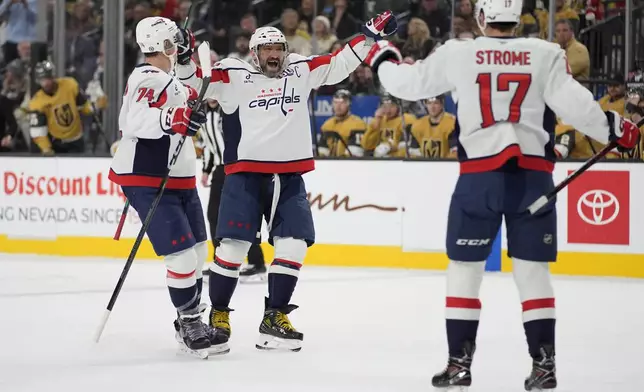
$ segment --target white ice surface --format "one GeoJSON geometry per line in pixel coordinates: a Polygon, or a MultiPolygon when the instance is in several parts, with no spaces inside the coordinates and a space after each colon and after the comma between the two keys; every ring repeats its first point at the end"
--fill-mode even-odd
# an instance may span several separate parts
{"type": "MultiPolygon", "coordinates": [[[[91,340],[123,265],[123,260],[82,259],[5,255],[0,255],[0,392],[49,392],[212,391],[231,392],[262,391],[334,392],[429,391],[431,375],[443,369],[446,359],[443,312],[445,285],[443,273],[425,271],[305,267],[292,302],[302,307],[291,314],[291,320],[306,336],[300,353],[265,352],[254,349],[266,285],[239,285],[233,301],[231,353],[204,361],[177,354],[172,325],[174,314],[165,286],[165,271],[161,262],[135,262],[99,345],[91,340]]],[[[642,392],[644,337],[644,280],[556,277],[555,282],[558,317],[558,364],[560,391],[581,392],[642,392]]],[[[531,369],[521,323],[520,307],[511,274],[486,275],[482,289],[483,313],[473,371],[474,385],[469,391],[523,391],[522,381],[531,369]]]]}

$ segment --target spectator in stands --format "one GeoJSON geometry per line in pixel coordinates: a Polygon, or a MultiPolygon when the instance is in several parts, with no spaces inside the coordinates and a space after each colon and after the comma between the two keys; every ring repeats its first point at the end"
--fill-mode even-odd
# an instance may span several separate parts
{"type": "Polygon", "coordinates": [[[339,41],[336,41],[331,45],[330,52],[333,53],[338,50],[341,49],[342,49],[343,45],[344,45],[343,42],[338,40],[339,41]]]}
{"type": "Polygon", "coordinates": [[[429,114],[413,122],[411,129],[411,137],[409,151],[410,157],[419,158],[456,158],[456,147],[452,137],[456,122],[455,116],[445,112],[444,108],[445,98],[444,94],[436,97],[427,99],[425,103],[429,114]]]}
{"type": "Polygon", "coordinates": [[[412,115],[407,113],[402,114],[399,105],[396,103],[395,98],[388,94],[384,94],[381,99],[381,103],[368,127],[367,131],[363,138],[362,143],[366,155],[372,155],[375,157],[407,157],[407,149],[403,132],[408,132],[416,118],[412,115]]]}
{"type": "Polygon", "coordinates": [[[329,17],[331,24],[332,30],[339,39],[345,39],[350,37],[358,32],[360,23],[359,20],[348,11],[348,5],[347,0],[335,0],[334,3],[333,10],[329,17]]]}
{"type": "Polygon", "coordinates": [[[589,52],[585,45],[577,41],[574,34],[572,23],[567,19],[561,19],[555,23],[555,37],[561,48],[565,50],[568,61],[573,77],[579,81],[589,78],[590,72],[590,63],[589,52]]]}
{"type": "Polygon", "coordinates": [[[4,62],[7,64],[18,57],[17,46],[19,42],[31,42],[35,41],[37,16],[36,12],[38,0],[3,0],[0,4],[0,20],[6,21],[5,40],[3,47],[4,62]]]}
{"type": "Polygon", "coordinates": [[[207,16],[205,22],[209,29],[211,36],[210,42],[212,49],[221,54],[226,54],[230,52],[234,44],[233,40],[237,32],[230,29],[237,25],[242,17],[248,12],[250,5],[250,0],[210,0],[210,4],[207,12],[207,16]]]}
{"type": "Polygon", "coordinates": [[[351,93],[347,90],[341,89],[334,94],[332,103],[333,107],[334,116],[325,121],[321,128],[321,136],[318,148],[319,155],[323,156],[340,157],[362,157],[364,153],[361,142],[367,128],[366,123],[358,116],[351,114],[350,110],[352,100],[351,93]]]}
{"type": "MultiPolygon", "coordinates": [[[[194,17],[191,20],[190,30],[191,29],[195,37],[196,41],[201,42],[209,40],[209,33],[208,27],[203,20],[199,18],[199,10],[193,10],[194,17]]],[[[171,18],[174,19],[178,25],[182,27],[189,15],[190,9],[192,2],[191,0],[181,0],[176,9],[175,16],[171,18]]],[[[167,9],[167,2],[166,7],[167,9]]]]}
{"type": "MultiPolygon", "coordinates": [[[[570,22],[571,30],[573,32],[577,32],[579,27],[579,14],[569,6],[568,0],[554,0],[556,8],[555,21],[566,20],[570,22]]],[[[548,0],[546,0],[544,4],[545,9],[536,9],[535,13],[539,21],[542,38],[546,39],[548,36],[548,0]]]]}
{"type": "Polygon", "coordinates": [[[25,150],[28,143],[19,131],[18,124],[15,117],[14,112],[20,105],[24,99],[26,94],[26,81],[28,78],[25,73],[25,69],[20,59],[15,59],[7,66],[4,77],[0,97],[0,152],[14,151],[19,150],[25,150]]]}
{"type": "Polygon", "coordinates": [[[439,0],[420,0],[420,6],[417,11],[413,16],[420,18],[426,23],[429,28],[431,37],[440,40],[448,34],[450,30],[450,16],[447,11],[439,7],[439,0]]]}
{"type": "Polygon", "coordinates": [[[74,5],[74,16],[66,21],[67,27],[66,34],[67,38],[66,43],[66,74],[76,79],[80,85],[82,89],[86,88],[87,84],[92,78],[96,67],[96,63],[98,55],[97,51],[100,41],[95,41],[96,34],[99,30],[91,17],[91,11],[87,5],[81,0],[74,5]]]}
{"type": "Polygon", "coordinates": [[[314,31],[313,26],[313,21],[315,17],[314,11],[314,0],[301,0],[300,6],[298,11],[299,13],[299,18],[300,22],[305,22],[307,27],[305,31],[310,34],[314,31]]]}
{"type": "Polygon", "coordinates": [[[299,23],[299,16],[296,10],[288,8],[282,12],[281,19],[281,23],[282,31],[287,40],[290,52],[300,54],[304,56],[309,56],[312,54],[312,50],[310,40],[310,36],[304,31],[298,29],[299,23]]]}
{"type": "Polygon", "coordinates": [[[602,1],[598,0],[588,0],[585,8],[583,11],[585,16],[585,20],[588,25],[592,25],[604,19],[604,5],[602,1]]]}
{"type": "Polygon", "coordinates": [[[360,64],[356,69],[349,77],[349,84],[348,88],[353,95],[378,95],[378,87],[374,80],[372,72],[370,68],[365,65],[360,64]]]}
{"type": "Polygon", "coordinates": [[[156,6],[160,10],[158,16],[164,17],[176,21],[174,22],[178,22],[183,19],[181,19],[181,1],[177,0],[163,0],[156,6]]]}
{"type": "Polygon", "coordinates": [[[427,57],[437,43],[431,38],[429,29],[426,23],[422,19],[413,17],[409,20],[407,32],[407,38],[401,49],[401,54],[405,57],[410,57],[415,60],[423,59],[427,57]]]}
{"type": "Polygon", "coordinates": [[[331,32],[330,23],[329,19],[323,15],[319,15],[314,19],[313,24],[313,28],[316,41],[317,49],[315,54],[323,54],[331,52],[331,46],[337,41],[337,37],[331,32]]]}
{"type": "Polygon", "coordinates": [[[598,100],[602,110],[607,111],[612,110],[617,112],[623,116],[624,114],[626,103],[625,98],[626,92],[626,88],[624,76],[621,74],[616,74],[612,76],[607,89],[607,94],[598,100]]]}
{"type": "Polygon", "coordinates": [[[258,26],[256,16],[252,13],[246,13],[240,20],[239,26],[243,31],[250,32],[251,34],[256,30],[258,26]]]}
{"type": "Polygon", "coordinates": [[[124,49],[125,53],[124,58],[125,62],[124,67],[124,71],[128,74],[136,65],[144,62],[143,56],[136,41],[135,32],[136,26],[141,19],[152,16],[152,11],[151,4],[147,1],[140,1],[134,5],[131,13],[132,17],[130,20],[126,20],[126,25],[124,35],[124,49]]]}
{"type": "Polygon", "coordinates": [[[252,62],[249,45],[250,39],[252,34],[246,32],[242,32],[236,37],[235,44],[235,51],[231,52],[228,56],[229,57],[237,58],[247,62],[252,62]]]}
{"type": "Polygon", "coordinates": [[[84,34],[95,35],[98,33],[99,27],[90,4],[89,4],[83,0],[77,0],[73,7],[73,13],[68,18],[70,19],[69,28],[70,31],[77,35],[86,35],[84,34]]]}
{"type": "MultiPolygon", "coordinates": [[[[468,32],[476,36],[482,35],[474,17],[474,12],[473,5],[471,0],[462,0],[458,3],[458,7],[454,20],[458,17],[462,18],[464,25],[463,32],[468,32]]],[[[452,23],[452,30],[455,28],[456,22],[455,20],[452,23]]],[[[462,32],[456,34],[452,34],[453,37],[458,37],[462,32]]]]}

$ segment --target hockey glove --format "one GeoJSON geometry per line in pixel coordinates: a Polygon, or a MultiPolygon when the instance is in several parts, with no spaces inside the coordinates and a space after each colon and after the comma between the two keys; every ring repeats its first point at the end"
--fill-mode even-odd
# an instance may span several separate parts
{"type": "Polygon", "coordinates": [[[614,111],[607,111],[606,114],[609,125],[609,141],[616,141],[618,144],[617,150],[621,152],[627,152],[632,150],[636,147],[639,135],[639,130],[633,122],[625,119],[616,112],[614,111]]]}
{"type": "Polygon", "coordinates": [[[378,41],[385,37],[392,35],[397,31],[398,26],[396,18],[391,11],[386,11],[368,21],[362,28],[363,33],[368,37],[373,39],[374,41],[378,41]]]}
{"type": "Polygon", "coordinates": [[[195,46],[195,39],[194,35],[191,30],[187,29],[180,29],[180,42],[177,43],[178,49],[177,58],[177,62],[182,65],[186,65],[190,63],[190,60],[193,54],[195,46]]]}
{"type": "Polygon", "coordinates": [[[400,52],[391,42],[384,40],[377,42],[373,45],[365,58],[364,62],[372,68],[373,72],[377,74],[377,69],[383,61],[389,61],[393,62],[397,64],[402,61],[402,57],[400,52]]]}
{"type": "Polygon", "coordinates": [[[187,101],[194,101],[198,98],[199,94],[196,89],[186,85],[187,93],[187,101]]]}
{"type": "Polygon", "coordinates": [[[386,157],[389,153],[391,150],[391,146],[387,143],[382,142],[384,143],[381,143],[375,148],[374,153],[374,157],[380,158],[381,157],[386,157]]]}
{"type": "Polygon", "coordinates": [[[179,134],[187,136],[195,136],[202,124],[206,123],[206,117],[205,110],[194,111],[188,107],[170,107],[163,110],[161,115],[164,122],[164,132],[171,134],[179,134]]]}

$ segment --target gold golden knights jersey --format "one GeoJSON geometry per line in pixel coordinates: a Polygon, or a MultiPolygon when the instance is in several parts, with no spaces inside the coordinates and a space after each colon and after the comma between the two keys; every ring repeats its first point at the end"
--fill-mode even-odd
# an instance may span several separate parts
{"type": "Polygon", "coordinates": [[[322,133],[319,145],[320,155],[325,156],[337,157],[352,156],[363,156],[362,140],[367,128],[366,123],[359,117],[351,114],[344,118],[332,117],[325,121],[321,128],[322,133]]]}
{"type": "Polygon", "coordinates": [[[414,122],[411,128],[411,133],[412,137],[409,151],[411,157],[436,158],[455,158],[457,153],[451,151],[453,146],[450,139],[456,125],[456,117],[448,113],[444,113],[438,123],[432,123],[429,115],[420,118],[414,122]]]}
{"type": "Polygon", "coordinates": [[[601,107],[604,111],[610,111],[610,110],[618,112],[622,116],[624,116],[625,108],[625,101],[624,97],[617,99],[613,99],[610,95],[606,95],[598,100],[601,107]]]}
{"type": "Polygon", "coordinates": [[[384,118],[380,119],[374,118],[369,124],[366,133],[363,138],[362,145],[365,151],[374,151],[379,145],[385,145],[389,148],[387,156],[401,157],[405,157],[405,152],[403,134],[403,119],[406,132],[417,118],[409,113],[404,113],[403,116],[398,116],[391,118],[384,118]]]}
{"type": "MultiPolygon", "coordinates": [[[[600,143],[593,139],[579,132],[569,125],[558,122],[555,131],[556,137],[555,148],[555,152],[558,157],[562,159],[568,158],[575,159],[588,159],[602,149],[605,145],[600,143]]],[[[620,159],[622,154],[615,150],[607,153],[606,158],[611,159],[620,159]]]]}
{"type": "Polygon", "coordinates": [[[46,94],[42,89],[38,90],[29,103],[28,108],[30,115],[30,132],[33,139],[43,152],[48,152],[52,149],[49,137],[68,142],[80,139],[83,133],[80,113],[91,114],[91,107],[85,97],[80,92],[79,86],[76,79],[65,77],[56,80],[57,86],[55,93],[51,95],[46,94]]]}

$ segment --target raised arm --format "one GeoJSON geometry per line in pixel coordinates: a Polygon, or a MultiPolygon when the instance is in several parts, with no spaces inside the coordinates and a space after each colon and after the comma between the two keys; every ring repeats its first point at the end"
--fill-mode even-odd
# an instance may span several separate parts
{"type": "Polygon", "coordinates": [[[435,96],[448,92],[454,89],[448,79],[447,73],[448,65],[454,61],[450,57],[450,45],[443,45],[427,58],[411,64],[401,63],[402,57],[397,48],[388,41],[379,41],[371,50],[365,60],[377,74],[381,84],[387,92],[395,96],[406,100],[413,101],[435,96]]]}
{"type": "Polygon", "coordinates": [[[366,36],[360,35],[349,42],[340,50],[332,54],[311,57],[305,60],[299,60],[306,63],[310,71],[309,84],[313,90],[323,85],[331,85],[339,83],[345,79],[360,65],[370,49],[366,42],[366,36]]]}
{"type": "Polygon", "coordinates": [[[635,146],[637,138],[636,126],[629,121],[625,120],[616,112],[610,111],[604,113],[599,104],[594,99],[592,93],[573,78],[563,50],[558,50],[555,55],[550,67],[544,91],[544,99],[549,108],[553,110],[566,124],[570,125],[575,129],[604,144],[610,141],[617,141],[624,149],[630,149],[635,146]]]}
{"type": "MultiPolygon", "coordinates": [[[[222,61],[215,64],[212,70],[210,84],[205,95],[205,98],[215,99],[221,102],[225,100],[226,93],[230,85],[230,78],[229,73],[222,61]]],[[[202,73],[201,68],[197,66],[195,62],[192,59],[188,64],[184,65],[178,64],[175,69],[176,77],[185,85],[191,87],[198,91],[200,91],[202,83],[202,73]]]]}

